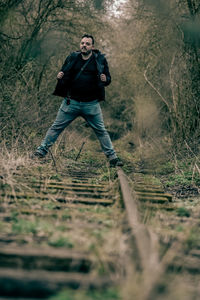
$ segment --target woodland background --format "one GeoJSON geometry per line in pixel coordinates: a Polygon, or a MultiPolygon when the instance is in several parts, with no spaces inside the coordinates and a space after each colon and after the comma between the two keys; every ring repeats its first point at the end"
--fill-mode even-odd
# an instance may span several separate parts
{"type": "MultiPolygon", "coordinates": [[[[187,145],[193,152],[198,152],[200,133],[200,57],[200,5],[199,0],[126,0],[122,1],[106,0],[1,0],[0,5],[0,108],[1,143],[10,149],[14,145],[24,149],[33,150],[44,135],[47,129],[54,119],[62,99],[52,95],[56,82],[56,76],[61,67],[64,60],[69,53],[79,48],[80,39],[83,33],[91,33],[95,38],[95,46],[107,55],[113,82],[107,89],[106,102],[102,104],[104,112],[106,124],[113,140],[122,139],[135,147],[146,141],[155,142],[158,138],[179,151],[187,145]]],[[[80,119],[71,127],[71,131],[80,129],[80,119]]]]}
{"type": "MultiPolygon", "coordinates": [[[[148,282],[140,274],[140,263],[136,263],[136,268],[132,268],[132,256],[136,257],[132,247],[134,242],[120,205],[117,185],[110,185],[115,205],[103,207],[97,206],[77,209],[61,206],[55,199],[62,194],[61,190],[53,189],[47,198],[48,185],[57,182],[64,186],[73,167],[82,174],[92,171],[89,175],[94,176],[98,167],[98,180],[91,178],[91,184],[116,183],[116,169],[110,168],[91,129],[87,127],[84,120],[79,118],[63,132],[44,160],[32,159],[32,154],[40,143],[56,115],[63,98],[52,96],[57,81],[56,76],[69,52],[78,50],[81,37],[85,32],[94,35],[96,48],[106,54],[113,82],[106,89],[106,101],[101,103],[105,122],[118,155],[124,163],[123,169],[127,175],[132,187],[144,177],[150,191],[158,186],[172,195],[174,203],[158,205],[138,205],[142,224],[149,226],[148,236],[152,238],[151,252],[160,241],[159,256],[161,260],[161,268],[155,268],[154,274],[167,283],[156,286],[160,299],[199,299],[199,287],[197,278],[186,272],[187,263],[193,274],[199,276],[198,262],[191,255],[193,250],[200,250],[199,202],[200,186],[200,0],[0,0],[0,179],[1,211],[0,226],[2,246],[4,239],[12,247],[17,243],[21,247],[41,245],[55,247],[77,247],[97,258],[101,274],[114,266],[110,258],[117,260],[117,280],[123,276],[124,280],[119,284],[120,294],[126,295],[123,299],[142,299],[137,294],[142,295],[148,282]],[[184,263],[176,266],[163,277],[162,272],[169,267],[168,262],[174,259],[174,252],[176,260],[184,263]],[[83,148],[79,158],[80,168],[75,160],[83,148]],[[49,201],[41,201],[38,192],[49,201]],[[124,264],[130,266],[126,270],[124,264]]],[[[87,299],[79,290],[77,296],[71,299],[87,299]]],[[[106,295],[103,299],[122,299],[108,294],[105,290],[106,295]]],[[[102,299],[102,293],[99,298],[90,296],[88,299],[102,299]]],[[[56,299],[69,299],[65,295],[56,299]]],[[[157,253],[150,258],[156,261],[157,253]]],[[[154,282],[154,275],[149,282],[154,282]]],[[[94,188],[95,195],[98,189],[94,188]]]]}

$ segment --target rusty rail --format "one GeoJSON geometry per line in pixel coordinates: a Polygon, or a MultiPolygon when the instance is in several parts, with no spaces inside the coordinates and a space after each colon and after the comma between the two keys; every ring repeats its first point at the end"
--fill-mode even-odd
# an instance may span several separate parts
{"type": "Polygon", "coordinates": [[[128,221],[133,235],[135,239],[140,266],[142,270],[142,281],[145,288],[141,290],[142,294],[139,299],[148,300],[152,299],[151,298],[152,291],[157,283],[158,279],[161,274],[163,269],[162,265],[159,261],[158,246],[158,239],[155,233],[148,228],[148,227],[141,223],[139,214],[138,209],[137,201],[138,201],[136,192],[130,187],[127,177],[121,168],[118,168],[117,172],[119,180],[121,192],[124,203],[126,209],[128,221]]]}

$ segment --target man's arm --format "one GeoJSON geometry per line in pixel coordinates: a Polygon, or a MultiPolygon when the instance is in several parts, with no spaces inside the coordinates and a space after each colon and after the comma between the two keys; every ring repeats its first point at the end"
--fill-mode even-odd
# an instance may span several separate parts
{"type": "Polygon", "coordinates": [[[109,70],[108,64],[106,58],[104,58],[104,68],[103,72],[100,76],[101,81],[103,82],[105,86],[109,85],[111,82],[111,76],[109,70]]]}
{"type": "Polygon", "coordinates": [[[68,56],[67,57],[65,60],[60,72],[57,74],[57,79],[62,79],[64,75],[65,69],[68,64],[69,63],[71,58],[71,54],[68,56]]]}

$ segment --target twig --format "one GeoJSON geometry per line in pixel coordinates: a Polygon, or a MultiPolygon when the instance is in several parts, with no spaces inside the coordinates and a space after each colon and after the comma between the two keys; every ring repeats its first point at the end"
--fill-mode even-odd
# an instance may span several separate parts
{"type": "Polygon", "coordinates": [[[83,147],[86,142],[84,141],[82,144],[78,154],[75,159],[75,161],[77,161],[82,151],[83,147]]]}
{"type": "Polygon", "coordinates": [[[53,161],[53,164],[56,170],[56,173],[58,173],[58,172],[55,159],[50,149],[49,150],[50,154],[53,161]]]}

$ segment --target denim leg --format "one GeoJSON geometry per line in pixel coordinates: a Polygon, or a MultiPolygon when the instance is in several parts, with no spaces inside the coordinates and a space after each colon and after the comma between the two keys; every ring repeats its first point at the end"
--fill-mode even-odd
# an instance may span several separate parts
{"type": "Polygon", "coordinates": [[[82,103],[82,116],[83,116],[94,131],[100,143],[102,149],[106,156],[110,159],[116,158],[117,157],[115,152],[109,135],[105,127],[104,123],[101,109],[100,104],[96,101],[86,103],[82,103]]]}
{"type": "Polygon", "coordinates": [[[66,104],[66,100],[64,99],[59,110],[56,118],[54,122],[50,128],[48,130],[44,139],[41,144],[37,149],[39,150],[43,150],[47,152],[48,152],[48,148],[52,146],[57,139],[61,132],[79,115],[79,105],[75,103],[68,105],[66,104]]]}

